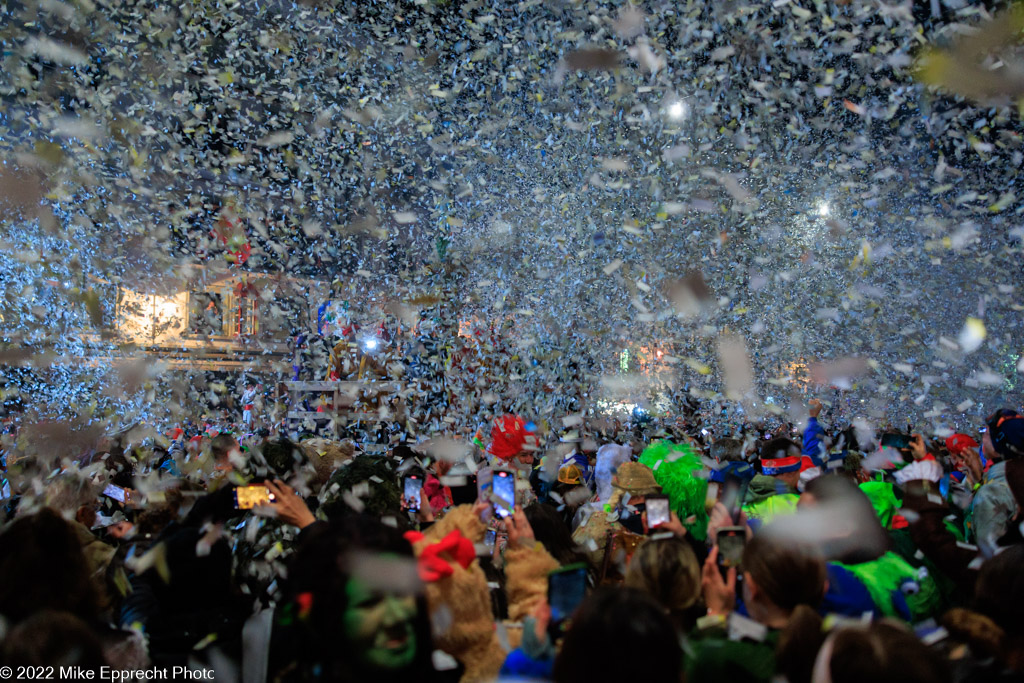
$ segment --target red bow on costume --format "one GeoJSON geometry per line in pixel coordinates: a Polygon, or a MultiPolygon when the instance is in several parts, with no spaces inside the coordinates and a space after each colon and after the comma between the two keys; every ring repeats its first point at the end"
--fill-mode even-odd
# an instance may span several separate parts
{"type": "MultiPolygon", "coordinates": [[[[419,575],[426,582],[434,582],[454,574],[454,568],[448,558],[464,568],[468,568],[476,556],[474,544],[457,529],[450,533],[440,541],[424,548],[417,559],[419,575]]],[[[414,544],[424,539],[424,535],[420,532],[410,531],[403,535],[409,542],[414,544]]]]}

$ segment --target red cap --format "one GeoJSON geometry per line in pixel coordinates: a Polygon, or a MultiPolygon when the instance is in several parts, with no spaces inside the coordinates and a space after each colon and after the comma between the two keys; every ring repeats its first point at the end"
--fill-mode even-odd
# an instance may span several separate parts
{"type": "Polygon", "coordinates": [[[947,438],[945,444],[950,453],[957,456],[962,455],[967,448],[978,448],[979,444],[973,438],[966,434],[958,433],[947,438]]]}

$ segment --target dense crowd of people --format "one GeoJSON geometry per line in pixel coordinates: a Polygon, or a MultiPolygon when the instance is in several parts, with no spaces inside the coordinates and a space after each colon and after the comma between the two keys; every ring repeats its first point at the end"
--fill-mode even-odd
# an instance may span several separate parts
{"type": "Polygon", "coordinates": [[[643,425],[601,433],[580,416],[566,418],[560,435],[512,414],[494,420],[488,437],[392,443],[385,454],[362,453],[356,443],[176,428],[161,439],[139,443],[109,438],[87,454],[53,463],[4,455],[9,489],[0,541],[0,614],[3,618],[2,665],[99,666],[136,671],[152,666],[210,668],[219,680],[262,681],[639,681],[948,682],[1019,680],[1024,676],[1024,517],[1024,416],[1007,408],[990,416],[978,437],[958,433],[943,439],[893,432],[875,435],[853,428],[832,435],[819,421],[822,403],[812,400],[800,429],[747,424],[719,437],[697,421],[679,421],[669,438],[647,438],[643,425]]]}

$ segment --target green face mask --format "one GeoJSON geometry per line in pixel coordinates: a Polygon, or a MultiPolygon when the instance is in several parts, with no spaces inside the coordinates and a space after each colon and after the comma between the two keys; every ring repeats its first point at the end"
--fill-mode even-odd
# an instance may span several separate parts
{"type": "Polygon", "coordinates": [[[408,666],[415,659],[417,644],[413,623],[417,610],[415,597],[374,592],[359,579],[350,578],[346,585],[348,607],[342,616],[345,636],[351,641],[357,654],[368,667],[392,670],[408,666]]]}

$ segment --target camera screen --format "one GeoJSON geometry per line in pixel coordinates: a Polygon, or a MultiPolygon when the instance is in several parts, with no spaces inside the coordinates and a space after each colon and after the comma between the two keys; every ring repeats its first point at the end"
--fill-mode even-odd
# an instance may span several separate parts
{"type": "Polygon", "coordinates": [[[405,478],[404,483],[404,498],[407,509],[415,511],[420,509],[421,505],[421,493],[423,484],[423,480],[418,477],[414,477],[410,476],[405,478]]]}
{"type": "Polygon", "coordinates": [[[274,497],[266,487],[262,485],[252,485],[250,486],[240,486],[235,489],[236,508],[244,510],[252,509],[258,505],[274,503],[274,497]]]}
{"type": "Polygon", "coordinates": [[[515,478],[512,472],[499,471],[495,471],[493,483],[493,501],[496,513],[501,516],[506,516],[510,514],[515,502],[515,478]]]}

